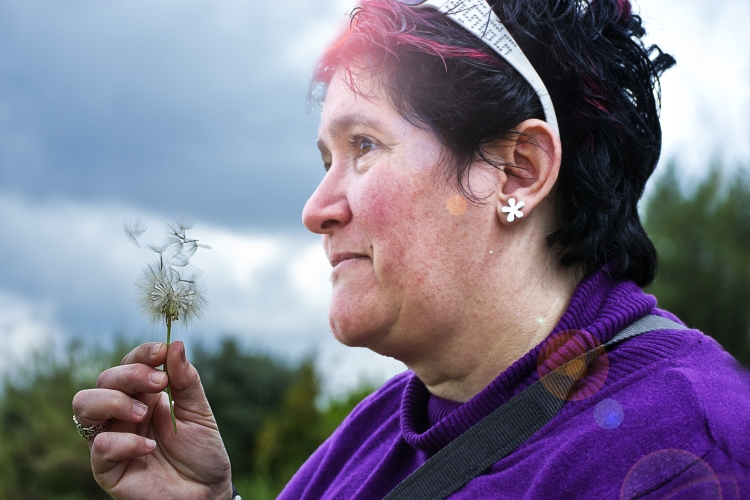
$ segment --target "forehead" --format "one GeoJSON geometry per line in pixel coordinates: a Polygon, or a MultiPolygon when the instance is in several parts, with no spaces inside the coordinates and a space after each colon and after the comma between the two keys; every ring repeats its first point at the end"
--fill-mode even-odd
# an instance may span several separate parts
{"type": "Polygon", "coordinates": [[[332,79],[327,91],[322,108],[319,130],[319,138],[323,140],[327,137],[335,137],[345,134],[353,128],[362,127],[385,133],[390,129],[399,125],[402,120],[400,116],[383,95],[381,88],[373,78],[367,78],[352,76],[350,81],[344,81],[350,76],[337,72],[332,79]]]}

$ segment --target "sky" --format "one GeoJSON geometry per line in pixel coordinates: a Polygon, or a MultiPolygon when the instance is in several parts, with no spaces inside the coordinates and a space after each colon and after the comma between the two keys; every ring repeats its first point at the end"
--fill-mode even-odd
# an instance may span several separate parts
{"type": "MultiPolygon", "coordinates": [[[[150,228],[143,239],[159,241],[165,222],[185,212],[196,222],[192,234],[213,247],[196,255],[192,262],[201,269],[210,304],[205,319],[176,337],[210,344],[228,334],[253,347],[287,357],[318,356],[328,391],[342,391],[364,381],[379,383],[405,368],[400,363],[364,350],[338,346],[328,329],[329,267],[317,237],[303,230],[300,211],[324,173],[315,142],[317,125],[306,104],[308,84],[317,56],[346,24],[350,0],[286,0],[278,3],[253,0],[67,0],[0,0],[0,368],[7,369],[35,349],[77,338],[96,344],[120,335],[135,339],[160,339],[164,332],[147,324],[133,302],[133,281],[152,255],[130,244],[122,231],[123,221],[140,217],[150,228]]],[[[662,79],[664,146],[662,165],[677,160],[687,186],[716,156],[731,168],[750,163],[750,0],[643,0],[638,4],[648,32],[647,43],[657,43],[679,61],[662,79]]]]}

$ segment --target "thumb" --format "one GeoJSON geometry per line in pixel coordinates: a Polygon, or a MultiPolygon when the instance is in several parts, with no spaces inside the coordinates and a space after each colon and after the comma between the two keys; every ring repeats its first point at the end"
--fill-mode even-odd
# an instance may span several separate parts
{"type": "Polygon", "coordinates": [[[188,412],[194,414],[187,418],[192,421],[195,417],[209,419],[213,424],[214,418],[208,402],[198,373],[194,366],[187,359],[183,341],[175,341],[169,345],[166,361],[168,370],[168,378],[175,407],[176,416],[183,417],[178,413],[188,412]]]}

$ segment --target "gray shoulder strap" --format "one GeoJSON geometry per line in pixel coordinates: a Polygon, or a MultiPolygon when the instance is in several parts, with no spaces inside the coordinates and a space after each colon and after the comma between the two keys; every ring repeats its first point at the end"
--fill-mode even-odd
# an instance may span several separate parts
{"type": "Polygon", "coordinates": [[[687,329],[683,325],[659,316],[649,315],[635,322],[623,330],[605,344],[585,353],[548,374],[511,399],[446,446],[400,483],[385,499],[390,500],[429,500],[444,499],[495,463],[509,454],[550,421],[560,410],[568,393],[579,377],[570,377],[567,367],[574,361],[578,360],[577,366],[585,366],[584,371],[591,362],[608,348],[618,343],[644,333],[657,330],[676,330],[687,329]]]}
{"type": "Polygon", "coordinates": [[[606,347],[650,331],[663,330],[681,330],[687,328],[681,324],[663,317],[654,315],[648,315],[633,323],[620,332],[608,342],[605,345],[606,347]]]}

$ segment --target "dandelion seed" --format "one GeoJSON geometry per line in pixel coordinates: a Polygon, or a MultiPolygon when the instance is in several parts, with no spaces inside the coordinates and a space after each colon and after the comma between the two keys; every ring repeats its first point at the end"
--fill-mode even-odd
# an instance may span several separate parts
{"type": "Polygon", "coordinates": [[[158,254],[163,254],[167,251],[168,247],[168,246],[164,244],[160,245],[150,244],[146,246],[154,252],[158,254]]]}
{"type": "MultiPolygon", "coordinates": [[[[168,224],[167,228],[166,241],[160,245],[149,244],[145,246],[159,255],[159,259],[145,267],[136,281],[137,301],[140,308],[153,324],[165,323],[167,328],[167,346],[170,346],[172,326],[175,321],[181,321],[185,326],[202,316],[207,302],[197,280],[204,273],[188,263],[198,248],[210,249],[210,246],[197,244],[198,240],[188,238],[186,232],[193,227],[192,223],[184,216],[174,223],[168,224]]],[[[138,220],[134,222],[125,223],[125,230],[128,237],[136,246],[140,247],[139,239],[146,230],[145,224],[138,220]]],[[[176,435],[177,430],[170,384],[167,388],[173,426],[176,435]]],[[[168,368],[165,360],[164,370],[168,375],[168,368]]]]}
{"type": "Polygon", "coordinates": [[[126,234],[128,238],[135,246],[140,248],[140,245],[138,239],[147,230],[147,226],[139,219],[124,222],[124,229],[126,234]]]}

